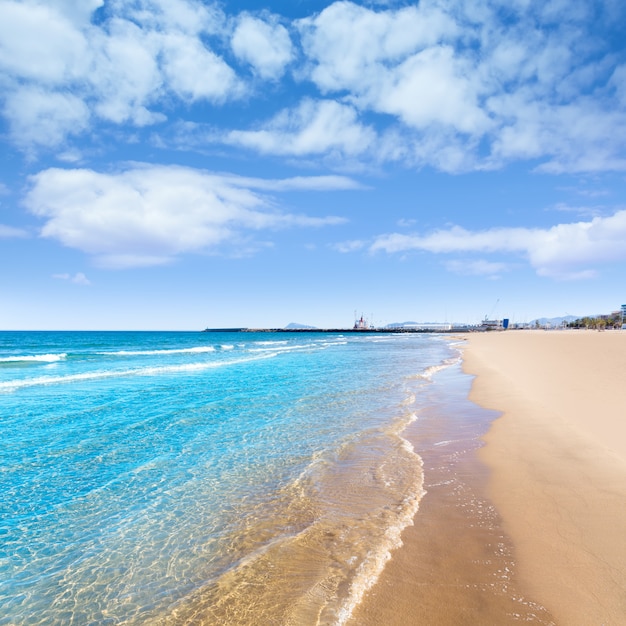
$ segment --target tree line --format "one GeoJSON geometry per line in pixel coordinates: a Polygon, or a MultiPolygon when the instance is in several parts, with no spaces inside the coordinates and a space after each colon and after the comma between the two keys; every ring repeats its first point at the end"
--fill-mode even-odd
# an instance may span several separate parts
{"type": "Polygon", "coordinates": [[[593,317],[589,316],[582,317],[567,324],[567,328],[580,328],[604,330],[605,329],[620,329],[622,326],[622,316],[620,312],[616,312],[609,315],[601,315],[593,317]]]}

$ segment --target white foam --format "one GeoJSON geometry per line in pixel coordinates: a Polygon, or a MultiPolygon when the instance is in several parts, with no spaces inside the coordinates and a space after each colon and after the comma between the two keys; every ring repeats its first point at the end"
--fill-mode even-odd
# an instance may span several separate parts
{"type": "Polygon", "coordinates": [[[60,353],[56,354],[29,355],[15,356],[0,357],[0,362],[43,362],[48,363],[57,362],[66,359],[67,355],[66,353],[60,353]]]}
{"type": "Polygon", "coordinates": [[[407,378],[420,379],[431,380],[433,376],[437,373],[458,364],[462,361],[461,356],[457,356],[443,361],[440,364],[427,367],[424,371],[418,374],[409,377],[407,378]]]}
{"type": "MultiPolygon", "coordinates": [[[[350,619],[354,610],[361,602],[365,594],[378,580],[386,564],[390,560],[392,551],[402,546],[401,534],[407,526],[413,525],[413,519],[417,513],[421,499],[426,493],[421,485],[417,493],[406,497],[401,506],[401,515],[396,523],[385,530],[383,543],[376,549],[369,552],[359,566],[349,589],[348,596],[339,611],[335,626],[344,626],[350,619]]],[[[421,461],[419,455],[415,454],[408,440],[410,451],[421,461]]]]}
{"type": "Polygon", "coordinates": [[[46,376],[10,381],[0,382],[0,392],[12,392],[22,388],[37,386],[72,383],[76,382],[138,376],[156,376],[160,375],[200,371],[245,363],[277,356],[276,352],[257,356],[225,361],[202,362],[171,366],[158,366],[121,370],[98,371],[62,376],[46,376]]]}
{"type": "Polygon", "coordinates": [[[119,356],[133,356],[152,355],[183,354],[188,353],[193,354],[214,352],[215,348],[212,346],[202,346],[200,347],[173,349],[151,350],[129,351],[121,350],[121,351],[101,353],[101,354],[119,356]]]}
{"type": "Polygon", "coordinates": [[[295,345],[290,345],[269,347],[249,348],[248,352],[252,353],[271,352],[288,352],[306,349],[316,348],[318,346],[308,345],[295,345]]]}

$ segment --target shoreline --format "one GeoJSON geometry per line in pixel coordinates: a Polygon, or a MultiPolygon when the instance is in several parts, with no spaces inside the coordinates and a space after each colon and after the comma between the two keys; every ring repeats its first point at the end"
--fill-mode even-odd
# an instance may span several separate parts
{"type": "Polygon", "coordinates": [[[487,492],[503,518],[503,526],[513,541],[518,559],[520,580],[540,602],[552,612],[558,623],[577,625],[623,623],[626,618],[626,455],[626,389],[623,384],[626,367],[626,333],[585,331],[524,331],[469,336],[464,356],[464,371],[476,375],[469,398],[481,406],[503,412],[484,437],[486,444],[478,454],[491,470],[487,492]]]}
{"type": "Polygon", "coordinates": [[[505,531],[499,514],[487,496],[489,470],[478,455],[484,435],[498,414],[472,403],[468,397],[471,379],[458,368],[439,372],[421,400],[417,420],[402,433],[423,459],[425,495],[412,522],[402,533],[402,545],[395,550],[376,583],[356,607],[348,626],[405,626],[409,624],[449,625],[466,624],[499,624],[511,622],[530,621],[548,626],[555,624],[552,615],[532,597],[518,579],[514,546],[505,531]]]}
{"type": "Polygon", "coordinates": [[[462,402],[450,400],[427,410],[446,420],[451,410],[467,417],[474,410],[488,415],[478,445],[472,450],[460,450],[454,464],[447,464],[443,450],[428,449],[419,430],[423,416],[404,434],[424,460],[426,493],[413,524],[402,533],[403,545],[394,552],[382,575],[355,612],[349,626],[403,626],[407,624],[512,623],[531,621],[538,624],[578,626],[623,624],[626,619],[626,393],[623,383],[626,366],[626,333],[586,331],[518,331],[461,335],[463,372],[475,377],[462,402]]]}

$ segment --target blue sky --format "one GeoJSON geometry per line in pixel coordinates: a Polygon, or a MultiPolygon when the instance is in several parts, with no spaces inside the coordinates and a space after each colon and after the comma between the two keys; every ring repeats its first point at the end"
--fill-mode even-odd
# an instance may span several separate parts
{"type": "Polygon", "coordinates": [[[320,326],[351,326],[355,309],[379,324],[409,320],[477,322],[486,315],[525,321],[541,316],[579,315],[616,310],[626,299],[626,5],[620,0],[429,0],[421,2],[216,2],[193,0],[0,0],[0,329],[196,329],[225,326],[283,326],[292,321],[320,326]]]}

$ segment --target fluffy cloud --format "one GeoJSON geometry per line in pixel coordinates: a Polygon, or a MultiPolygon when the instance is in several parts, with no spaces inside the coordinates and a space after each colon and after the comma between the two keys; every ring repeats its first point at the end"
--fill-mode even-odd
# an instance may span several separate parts
{"type": "Polygon", "coordinates": [[[193,101],[203,99],[215,102],[222,102],[229,97],[236,97],[244,92],[244,88],[241,82],[237,78],[235,72],[217,55],[203,46],[199,39],[191,39],[181,33],[164,35],[162,39],[163,60],[163,70],[171,89],[183,99],[193,101]]]}
{"type": "Polygon", "coordinates": [[[608,217],[597,217],[592,220],[566,224],[559,224],[547,229],[511,228],[497,228],[481,231],[470,231],[457,226],[424,235],[391,234],[378,237],[370,247],[371,252],[381,251],[396,253],[419,250],[440,254],[461,253],[516,253],[525,256],[539,275],[557,278],[584,278],[592,276],[597,266],[611,262],[626,260],[626,210],[621,210],[608,217]]]}
{"type": "Polygon", "coordinates": [[[39,81],[45,85],[59,84],[85,75],[88,69],[88,42],[84,34],[65,16],[48,4],[22,3],[4,0],[0,5],[0,68],[5,75],[13,76],[19,79],[39,81]]]}
{"type": "MultiPolygon", "coordinates": [[[[238,242],[256,231],[293,227],[311,227],[342,223],[342,218],[287,214],[276,210],[272,199],[256,191],[256,187],[272,186],[272,181],[259,181],[215,174],[181,167],[149,166],[136,165],[120,173],[106,174],[84,169],[48,169],[31,178],[30,190],[25,201],[27,209],[45,221],[41,234],[93,256],[100,265],[111,267],[147,266],[168,263],[180,254],[237,247],[238,242]]],[[[310,188],[314,186],[298,179],[294,181],[275,181],[275,188],[310,188]]],[[[336,187],[339,180],[320,182],[320,189],[329,183],[336,187]]]]}
{"type": "Polygon", "coordinates": [[[35,145],[54,146],[60,144],[68,134],[80,133],[87,128],[90,116],[88,108],[81,99],[71,94],[48,91],[35,87],[24,87],[15,90],[6,97],[4,111],[10,121],[10,132],[16,143],[23,146],[35,145]]]}
{"type": "Polygon", "coordinates": [[[225,142],[255,149],[263,153],[301,156],[315,154],[338,153],[342,155],[354,155],[364,153],[375,143],[376,135],[373,129],[359,123],[354,108],[331,100],[315,101],[307,98],[297,108],[282,111],[259,130],[249,131],[233,131],[227,134],[225,142]]]}
{"type": "Polygon", "coordinates": [[[349,91],[353,99],[361,108],[395,116],[410,127],[423,128],[432,124],[450,125],[462,132],[480,132],[488,126],[488,118],[478,105],[475,90],[468,78],[474,69],[471,62],[456,54],[448,42],[459,29],[452,18],[427,3],[414,7],[376,12],[348,2],[338,2],[325,9],[318,17],[301,21],[304,49],[314,63],[310,78],[324,91],[349,91]]]}
{"type": "MultiPolygon", "coordinates": [[[[267,13],[225,13],[228,4],[197,0],[75,0],[0,0],[0,104],[14,143],[24,149],[60,145],[78,135],[99,139],[99,122],[123,127],[172,122],[213,119],[206,107],[251,99],[241,123],[215,129],[211,139],[269,154],[326,158],[400,163],[409,167],[429,166],[449,172],[497,168],[522,159],[549,173],[626,170],[626,54],[616,45],[625,16],[624,4],[527,0],[478,2],[427,0],[400,7],[394,2],[366,3],[336,1],[308,18],[292,21],[267,13]],[[259,90],[259,81],[272,81],[271,89],[259,90]],[[254,89],[245,83],[252,67],[254,89]]],[[[172,128],[165,128],[162,136],[171,136],[172,128]]]]}
{"type": "Polygon", "coordinates": [[[162,106],[174,95],[187,103],[202,100],[218,103],[243,96],[244,90],[234,71],[209,45],[210,38],[219,43],[225,19],[218,10],[194,1],[163,2],[159,0],[141,0],[131,4],[115,0],[108,5],[107,18],[97,24],[91,22],[92,13],[103,4],[98,0],[82,3],[66,0],[45,3],[4,0],[0,4],[0,84],[3,88],[4,116],[8,120],[15,143],[22,146],[33,144],[56,146],[70,135],[83,132],[99,118],[117,125],[130,124],[141,126],[166,121],[162,106]]]}
{"type": "Polygon", "coordinates": [[[293,52],[291,40],[285,27],[277,23],[270,23],[243,13],[239,19],[233,34],[231,44],[233,51],[239,59],[251,65],[259,76],[266,79],[277,79],[283,74],[285,66],[292,60],[293,52]]]}
{"type": "Polygon", "coordinates": [[[301,20],[298,24],[301,33],[303,48],[312,65],[310,74],[313,81],[325,92],[347,90],[361,95],[379,89],[385,73],[417,51],[446,40],[458,29],[454,20],[441,10],[429,3],[420,3],[418,7],[407,7],[399,10],[373,11],[350,2],[335,2],[314,17],[301,20]]]}
{"type": "Polygon", "coordinates": [[[543,3],[532,0],[518,3],[506,3],[422,2],[416,7],[379,10],[368,9],[351,2],[335,2],[317,16],[299,21],[304,51],[309,61],[308,77],[328,97],[333,93],[356,106],[360,113],[388,116],[400,124],[398,131],[380,134],[382,152],[387,158],[418,166],[431,165],[448,172],[497,167],[514,160],[543,159],[543,169],[550,172],[573,171],[623,170],[626,166],[621,156],[625,146],[623,128],[626,122],[622,71],[615,67],[617,58],[604,43],[589,36],[589,22],[608,21],[608,5],[593,11],[583,3],[543,3]]]}

